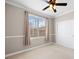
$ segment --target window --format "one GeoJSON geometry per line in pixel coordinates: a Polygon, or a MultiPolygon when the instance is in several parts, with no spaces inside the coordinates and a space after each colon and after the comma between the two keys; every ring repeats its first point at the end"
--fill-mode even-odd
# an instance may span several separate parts
{"type": "Polygon", "coordinates": [[[46,22],[45,18],[37,16],[30,14],[29,13],[29,18],[30,30],[30,36],[33,37],[45,37],[46,35],[46,22]]]}
{"type": "Polygon", "coordinates": [[[40,19],[39,20],[39,36],[45,36],[46,32],[46,23],[44,19],[42,18],[40,19]]]}

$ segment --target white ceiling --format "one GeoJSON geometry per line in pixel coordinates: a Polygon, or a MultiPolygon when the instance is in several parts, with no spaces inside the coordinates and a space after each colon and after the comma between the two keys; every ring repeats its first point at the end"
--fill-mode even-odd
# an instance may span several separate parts
{"type": "Polygon", "coordinates": [[[48,10],[42,11],[42,9],[49,4],[45,3],[47,2],[44,2],[44,0],[7,0],[5,1],[13,2],[18,4],[18,3],[25,6],[38,11],[39,12],[41,12],[45,14],[53,16],[52,15],[58,16],[64,13],[66,13],[72,10],[74,10],[74,0],[57,0],[57,2],[61,2],[62,4],[62,2],[67,3],[67,6],[61,7],[63,6],[60,6],[56,7],[57,11],[55,14],[51,8],[46,9],[48,10]]]}

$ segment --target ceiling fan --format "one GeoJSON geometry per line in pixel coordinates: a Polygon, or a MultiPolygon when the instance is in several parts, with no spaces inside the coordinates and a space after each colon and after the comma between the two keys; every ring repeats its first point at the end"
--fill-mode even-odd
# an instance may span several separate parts
{"type": "Polygon", "coordinates": [[[43,0],[50,5],[46,6],[43,10],[42,8],[43,11],[50,7],[52,8],[54,12],[57,12],[56,8],[54,7],[59,6],[67,6],[67,3],[56,3],[56,0],[48,0],[50,1],[43,0]]]}

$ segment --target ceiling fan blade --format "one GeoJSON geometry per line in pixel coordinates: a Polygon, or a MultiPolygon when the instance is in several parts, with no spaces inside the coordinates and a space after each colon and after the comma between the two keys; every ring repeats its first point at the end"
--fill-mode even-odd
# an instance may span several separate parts
{"type": "Polygon", "coordinates": [[[45,10],[51,6],[47,6],[43,9],[41,10],[45,10]]]}
{"type": "Polygon", "coordinates": [[[56,9],[52,8],[55,13],[56,13],[56,9]]]}
{"type": "Polygon", "coordinates": [[[52,7],[53,10],[56,14],[57,10],[52,7]]]}
{"type": "Polygon", "coordinates": [[[68,4],[66,3],[57,3],[54,5],[59,6],[66,6],[68,4]]]}
{"type": "Polygon", "coordinates": [[[51,2],[52,2],[52,0],[48,1],[51,2]]]}

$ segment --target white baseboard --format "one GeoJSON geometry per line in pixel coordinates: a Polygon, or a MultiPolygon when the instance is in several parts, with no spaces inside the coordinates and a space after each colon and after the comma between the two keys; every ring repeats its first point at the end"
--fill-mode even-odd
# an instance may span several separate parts
{"type": "Polygon", "coordinates": [[[46,43],[39,46],[34,47],[23,50],[16,52],[5,55],[5,57],[13,56],[14,55],[25,52],[30,51],[34,49],[39,48],[45,46],[52,44],[54,43],[52,42],[48,43],[46,43]]]}

